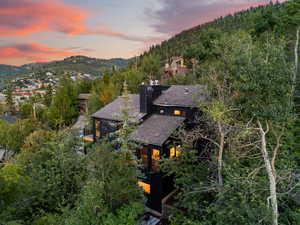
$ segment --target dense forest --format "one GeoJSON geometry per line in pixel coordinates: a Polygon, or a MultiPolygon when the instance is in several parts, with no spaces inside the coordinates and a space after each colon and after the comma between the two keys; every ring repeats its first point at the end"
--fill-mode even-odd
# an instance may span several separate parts
{"type": "MultiPolygon", "coordinates": [[[[89,112],[93,113],[121,94],[137,93],[139,84],[154,79],[160,79],[162,67],[170,56],[183,56],[190,70],[187,75],[174,77],[164,81],[165,84],[201,84],[206,86],[210,94],[208,100],[201,102],[198,106],[203,113],[198,119],[200,125],[188,132],[184,130],[180,131],[182,145],[182,154],[176,158],[159,160],[161,170],[174,177],[177,190],[176,203],[168,218],[170,225],[239,225],[243,224],[256,225],[300,224],[300,183],[299,74],[300,0],[292,0],[284,3],[272,3],[227,16],[183,32],[157,46],[153,47],[127,66],[117,71],[105,73],[101,79],[72,81],[69,77],[62,77],[59,86],[55,92],[50,89],[44,98],[34,98],[23,105],[21,119],[14,123],[0,121],[0,146],[13,154],[7,163],[0,164],[0,224],[21,225],[54,225],[139,224],[138,218],[144,211],[142,190],[137,185],[137,172],[132,161],[137,160],[133,157],[134,147],[127,136],[132,128],[125,122],[116,134],[121,151],[112,151],[114,144],[106,140],[87,146],[90,154],[84,155],[78,154],[83,148],[77,133],[70,128],[78,116],[76,99],[79,93],[92,93],[89,102],[89,112]],[[208,142],[203,155],[209,155],[208,160],[197,154],[192,141],[200,137],[208,142]],[[35,108],[36,103],[42,103],[48,107],[35,108]]],[[[124,121],[129,121],[124,101],[124,121]]]]}

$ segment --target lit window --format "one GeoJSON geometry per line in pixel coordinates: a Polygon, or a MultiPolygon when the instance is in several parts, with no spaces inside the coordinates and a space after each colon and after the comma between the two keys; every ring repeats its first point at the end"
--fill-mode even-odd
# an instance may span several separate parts
{"type": "Polygon", "coordinates": [[[152,156],[151,154],[152,162],[152,168],[154,171],[158,171],[159,170],[158,161],[160,158],[160,151],[157,149],[152,149],[152,156]]]}
{"type": "Polygon", "coordinates": [[[181,115],[182,114],[181,110],[174,110],[174,115],[181,115]]]}
{"type": "Polygon", "coordinates": [[[100,137],[101,136],[100,129],[101,122],[97,120],[95,126],[96,132],[95,136],[98,137],[100,137]]]}
{"type": "Polygon", "coordinates": [[[160,110],[160,114],[164,114],[164,110],[160,110]]]}
{"type": "Polygon", "coordinates": [[[140,156],[141,162],[143,167],[146,168],[148,167],[148,155],[147,153],[148,151],[146,147],[142,147],[140,150],[140,156]]]}
{"type": "Polygon", "coordinates": [[[138,185],[143,188],[144,192],[150,194],[150,185],[141,181],[138,181],[138,185]]]}
{"type": "Polygon", "coordinates": [[[176,157],[176,151],[175,147],[172,147],[170,150],[170,158],[176,157]]]}
{"type": "Polygon", "coordinates": [[[159,160],[160,155],[160,151],[156,149],[152,149],[152,160],[159,160]]]}
{"type": "Polygon", "coordinates": [[[180,156],[181,152],[181,146],[179,145],[180,146],[172,147],[170,150],[170,158],[176,157],[180,156]]]}

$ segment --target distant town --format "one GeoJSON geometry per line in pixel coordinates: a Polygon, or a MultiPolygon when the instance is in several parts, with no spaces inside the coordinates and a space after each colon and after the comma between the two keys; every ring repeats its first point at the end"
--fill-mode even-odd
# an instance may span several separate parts
{"type": "MultiPolygon", "coordinates": [[[[9,89],[15,106],[18,107],[27,100],[28,100],[32,97],[43,97],[46,93],[46,87],[51,86],[55,91],[55,87],[58,85],[59,77],[55,74],[51,72],[45,72],[43,78],[37,78],[36,73],[32,73],[27,77],[21,78],[17,78],[12,80],[9,85],[0,86],[0,105],[6,105],[7,93],[9,89]]],[[[97,77],[90,74],[77,72],[66,72],[62,75],[68,75],[72,80],[76,81],[78,79],[96,79],[97,77]]]]}

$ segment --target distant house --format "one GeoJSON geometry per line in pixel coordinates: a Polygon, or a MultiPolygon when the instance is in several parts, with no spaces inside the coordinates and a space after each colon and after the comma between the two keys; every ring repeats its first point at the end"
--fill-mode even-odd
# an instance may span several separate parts
{"type": "Polygon", "coordinates": [[[6,89],[6,86],[0,86],[0,91],[2,91],[6,89]]]}
{"type": "Polygon", "coordinates": [[[29,98],[33,96],[33,93],[31,92],[15,92],[11,94],[13,100],[16,105],[20,105],[20,103],[24,102],[24,101],[29,99],[29,98]]]}
{"type": "Polygon", "coordinates": [[[187,67],[184,64],[184,59],[181,57],[177,56],[173,56],[167,61],[164,68],[163,67],[164,73],[162,77],[162,81],[163,80],[173,77],[177,75],[185,75],[188,71],[187,67]]]}
{"type": "MultiPolygon", "coordinates": [[[[134,141],[138,143],[140,147],[136,149],[136,154],[140,161],[139,169],[143,172],[144,176],[139,178],[138,184],[143,188],[147,199],[147,206],[158,213],[162,213],[162,200],[174,190],[172,178],[167,176],[161,172],[158,164],[158,160],[163,157],[175,157],[181,154],[181,144],[180,139],[172,136],[173,133],[181,127],[187,126],[192,127],[197,123],[195,119],[201,112],[197,107],[199,102],[206,99],[206,90],[204,86],[196,85],[175,85],[171,86],[153,85],[140,85],[140,94],[130,94],[130,110],[131,120],[138,123],[139,127],[131,134],[130,138],[134,141]]],[[[117,124],[122,122],[122,97],[119,97],[95,113],[91,116],[92,120],[93,128],[92,134],[84,137],[85,141],[96,141],[97,139],[105,137],[112,132],[117,130],[117,124]]],[[[199,151],[201,151],[201,145],[199,145],[199,151]]]]}
{"type": "Polygon", "coordinates": [[[0,105],[5,105],[6,103],[6,95],[5,95],[1,93],[0,94],[0,105]]]}

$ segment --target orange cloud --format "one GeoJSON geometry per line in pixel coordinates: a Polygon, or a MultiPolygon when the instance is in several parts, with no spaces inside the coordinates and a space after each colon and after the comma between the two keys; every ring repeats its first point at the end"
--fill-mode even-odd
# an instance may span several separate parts
{"type": "Polygon", "coordinates": [[[76,48],[72,48],[64,49],[54,48],[40,44],[36,43],[31,43],[29,44],[20,44],[0,46],[0,64],[5,63],[13,59],[14,60],[20,59],[23,61],[33,62],[31,61],[38,62],[46,61],[67,57],[73,55],[84,54],[88,51],[84,50],[76,50],[76,48]]]}
{"type": "Polygon", "coordinates": [[[44,1],[22,0],[1,0],[0,15],[0,35],[17,36],[24,35],[39,31],[56,31],[68,34],[78,34],[84,32],[86,29],[85,19],[89,16],[89,13],[75,6],[68,4],[66,4],[58,0],[44,1]]]}
{"type": "Polygon", "coordinates": [[[82,34],[100,34],[120,38],[126,40],[149,43],[150,42],[160,42],[163,38],[149,37],[138,37],[115,31],[105,24],[101,23],[98,28],[92,28],[87,25],[86,20],[92,15],[89,12],[73,5],[65,3],[61,0],[1,0],[0,5],[0,36],[21,36],[37,32],[59,32],[71,35],[82,34]]]}

